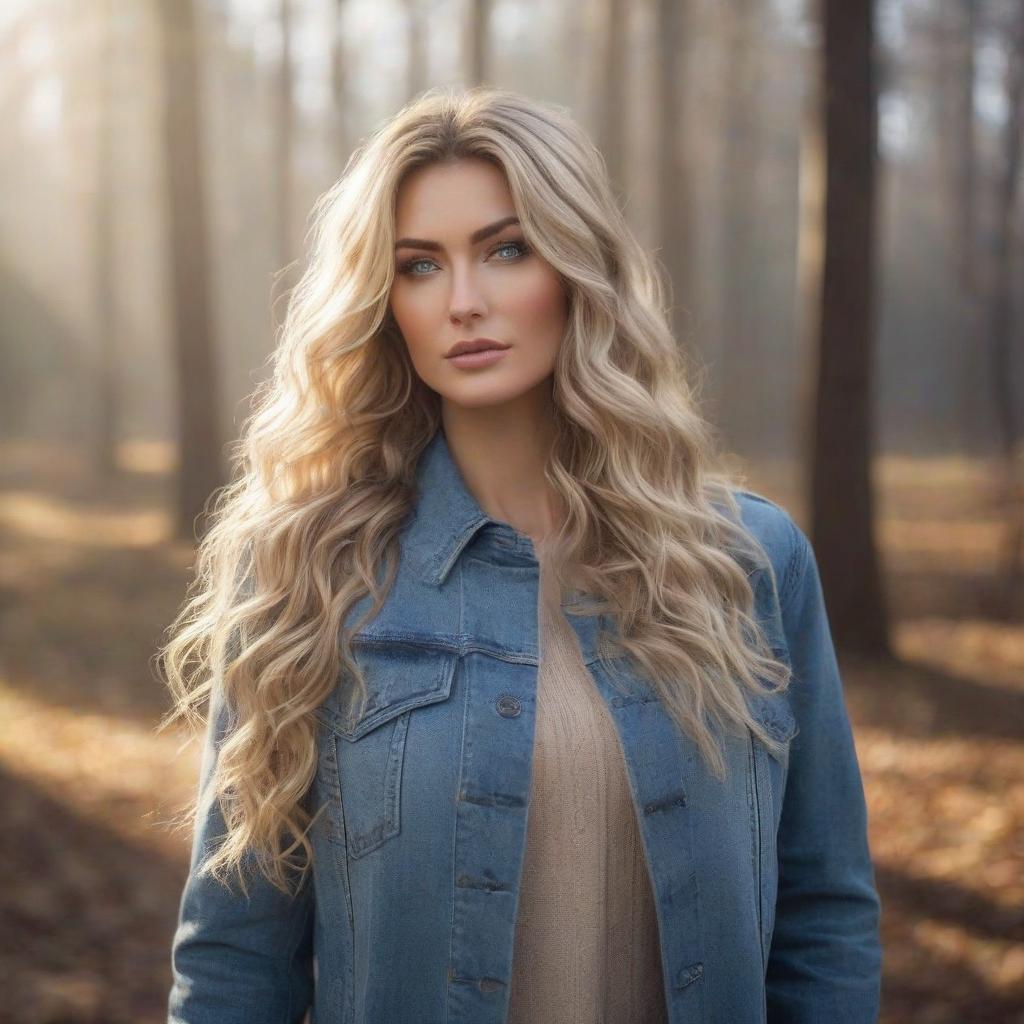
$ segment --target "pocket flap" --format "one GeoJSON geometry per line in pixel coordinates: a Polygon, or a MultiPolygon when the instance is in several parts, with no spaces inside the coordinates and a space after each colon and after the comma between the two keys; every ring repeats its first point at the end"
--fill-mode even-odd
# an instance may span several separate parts
{"type": "Polygon", "coordinates": [[[798,729],[796,718],[784,694],[758,695],[748,695],[750,707],[754,716],[773,737],[784,743],[791,741],[798,729]]]}
{"type": "Polygon", "coordinates": [[[458,657],[458,653],[406,643],[392,642],[367,644],[353,641],[353,654],[366,680],[368,698],[361,708],[355,679],[344,673],[340,673],[338,682],[331,694],[316,712],[318,719],[343,738],[354,741],[408,710],[444,700],[449,696],[458,657]]]}

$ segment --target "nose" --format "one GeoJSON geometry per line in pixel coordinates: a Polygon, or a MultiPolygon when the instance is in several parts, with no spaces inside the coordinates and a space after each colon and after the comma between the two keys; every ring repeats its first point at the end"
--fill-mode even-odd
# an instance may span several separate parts
{"type": "Polygon", "coordinates": [[[453,323],[468,323],[471,319],[482,317],[486,311],[486,304],[478,283],[470,269],[454,270],[452,288],[449,300],[449,316],[453,323]]]}

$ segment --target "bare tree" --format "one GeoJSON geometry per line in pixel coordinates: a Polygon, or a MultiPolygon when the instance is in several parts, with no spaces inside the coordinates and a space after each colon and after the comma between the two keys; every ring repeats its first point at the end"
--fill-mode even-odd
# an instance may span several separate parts
{"type": "Polygon", "coordinates": [[[207,226],[202,178],[202,149],[200,141],[198,96],[200,92],[195,15],[192,0],[156,0],[164,96],[163,142],[167,172],[171,282],[171,330],[177,374],[176,389],[179,426],[179,468],[177,480],[176,532],[183,540],[204,534],[207,526],[204,507],[211,494],[222,482],[222,445],[217,416],[219,383],[210,324],[207,226]]]}
{"type": "MultiPolygon", "coordinates": [[[[411,98],[417,95],[425,89],[427,84],[427,63],[426,40],[427,19],[425,15],[423,0],[404,0],[406,23],[407,57],[406,70],[407,74],[406,87],[406,95],[411,98]]],[[[484,38],[479,38],[479,50],[476,57],[482,69],[484,38]]]]}
{"type": "Polygon", "coordinates": [[[1021,435],[1017,412],[1018,395],[1014,392],[1014,370],[1011,354],[1011,318],[1012,298],[1011,276],[1013,228],[1020,177],[1022,138],[1024,131],[1024,8],[1021,8],[1011,29],[1006,87],[1007,117],[1003,133],[1001,159],[996,184],[996,203],[991,258],[993,277],[990,336],[993,367],[992,374],[1000,450],[1011,458],[1021,435]]]}
{"type": "Polygon", "coordinates": [[[105,478],[117,472],[116,458],[118,409],[116,333],[117,328],[114,253],[114,207],[113,196],[115,165],[113,153],[113,121],[116,96],[113,79],[116,56],[113,36],[115,25],[110,0],[102,0],[99,9],[98,109],[95,123],[97,148],[94,214],[95,236],[94,258],[98,345],[97,350],[97,376],[98,416],[95,450],[96,472],[105,478]]]}
{"type": "Polygon", "coordinates": [[[290,0],[279,0],[279,19],[281,43],[275,93],[275,117],[276,139],[273,155],[274,165],[274,189],[273,198],[276,209],[276,260],[278,268],[282,268],[291,261],[292,245],[292,217],[291,204],[293,188],[292,174],[293,126],[294,113],[292,55],[292,16],[290,0]]]}
{"type": "Polygon", "coordinates": [[[468,0],[467,17],[465,28],[465,56],[467,84],[471,86],[485,84],[489,73],[489,49],[488,44],[490,20],[492,7],[491,0],[468,0]]]}
{"type": "Polygon", "coordinates": [[[657,138],[658,142],[657,199],[660,212],[658,223],[660,257],[672,286],[671,322],[676,339],[683,339],[686,310],[692,307],[695,284],[693,268],[694,232],[692,168],[688,156],[692,153],[685,118],[690,29],[692,21],[692,6],[689,0],[658,0],[656,12],[657,52],[657,138]]]}
{"type": "Polygon", "coordinates": [[[872,369],[875,338],[873,273],[875,262],[875,187],[877,148],[877,105],[873,66],[873,4],[823,0],[824,40],[822,69],[825,136],[826,183],[820,340],[812,440],[811,477],[812,541],[819,559],[823,586],[827,594],[832,629],[836,644],[868,655],[890,654],[886,604],[881,583],[874,529],[872,476],[872,369]]]}
{"type": "Polygon", "coordinates": [[[810,75],[803,96],[800,123],[796,297],[797,341],[797,360],[796,403],[799,411],[797,435],[801,450],[798,462],[801,469],[810,465],[812,455],[813,413],[818,385],[817,370],[821,328],[821,288],[824,255],[825,145],[821,75],[810,75]]]}
{"type": "Polygon", "coordinates": [[[1004,463],[1002,498],[1008,526],[1005,567],[1002,585],[1003,614],[1011,616],[1013,596],[1024,580],[1022,557],[1024,542],[1024,440],[1020,418],[1021,400],[1020,371],[1014,353],[1020,351],[1020,329],[1013,323],[1014,226],[1020,180],[1024,134],[1024,7],[1016,4],[1008,26],[1006,88],[1007,117],[1002,135],[1001,158],[996,181],[996,205],[992,239],[991,266],[992,281],[989,331],[994,405],[1000,450],[1004,463]]]}
{"type": "Polygon", "coordinates": [[[947,74],[945,65],[940,70],[938,84],[943,104],[943,121],[946,128],[938,133],[942,165],[949,177],[950,211],[950,228],[961,296],[959,332],[963,342],[960,347],[963,363],[961,370],[962,426],[968,451],[981,439],[976,437],[974,425],[980,421],[976,406],[982,391],[978,380],[983,376],[979,362],[984,348],[971,341],[982,335],[984,302],[983,285],[978,273],[978,151],[974,96],[977,73],[976,50],[979,20],[977,0],[961,0],[944,8],[943,37],[947,44],[939,48],[939,53],[951,59],[952,67],[947,74]]]}
{"type": "Polygon", "coordinates": [[[740,0],[720,7],[721,16],[725,19],[726,57],[723,66],[724,92],[722,176],[721,322],[722,326],[721,395],[722,417],[737,443],[757,440],[759,410],[749,401],[751,372],[760,359],[759,322],[755,305],[759,273],[752,255],[757,235],[757,169],[761,159],[759,102],[764,11],[763,0],[740,0]]]}
{"type": "Polygon", "coordinates": [[[621,193],[624,187],[625,169],[626,79],[626,55],[627,7],[623,0],[600,0],[602,18],[600,25],[598,56],[594,69],[596,74],[595,93],[597,100],[596,132],[598,145],[604,157],[612,184],[621,193]]]}
{"type": "Polygon", "coordinates": [[[346,0],[335,0],[333,13],[330,48],[333,121],[333,143],[336,162],[340,171],[348,154],[351,145],[346,128],[347,121],[346,116],[348,100],[348,93],[343,30],[343,20],[346,0]]]}

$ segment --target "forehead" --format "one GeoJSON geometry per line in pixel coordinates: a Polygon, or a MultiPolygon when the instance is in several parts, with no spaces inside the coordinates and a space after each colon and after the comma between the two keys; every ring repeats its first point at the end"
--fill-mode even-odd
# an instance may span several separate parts
{"type": "Polygon", "coordinates": [[[476,158],[463,158],[456,161],[431,164],[411,171],[400,184],[396,199],[396,233],[400,235],[414,234],[422,237],[462,239],[471,231],[482,224],[516,211],[503,169],[485,160],[476,158]]]}

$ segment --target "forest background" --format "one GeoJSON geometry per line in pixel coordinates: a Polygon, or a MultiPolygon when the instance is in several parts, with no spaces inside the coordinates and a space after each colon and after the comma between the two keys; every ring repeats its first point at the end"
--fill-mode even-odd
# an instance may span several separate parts
{"type": "Polygon", "coordinates": [[[194,794],[200,746],[184,732],[154,730],[169,701],[151,659],[187,589],[204,502],[227,480],[226,447],[238,434],[304,258],[309,213],[363,137],[431,85],[491,83],[566,105],[599,143],[631,224],[671,281],[676,335],[706,369],[705,408],[751,488],[783,504],[813,539],[864,776],[883,917],[883,1023],[1024,1022],[1024,240],[1021,189],[1024,124],[1024,6],[1017,0],[99,0],[5,0],[0,10],[0,788],[8,840],[0,845],[0,1020],[18,1024],[162,1022],[170,980],[169,951],[191,839],[166,824],[194,794]]]}

